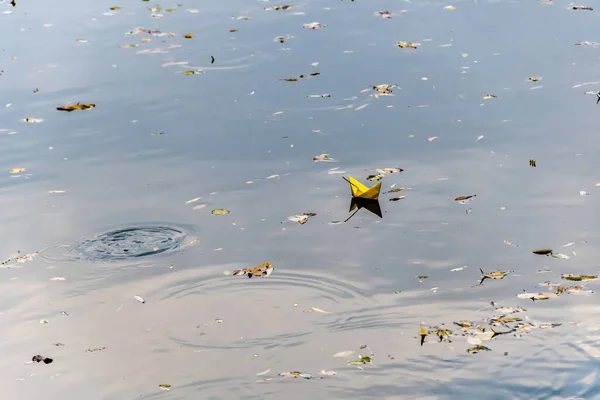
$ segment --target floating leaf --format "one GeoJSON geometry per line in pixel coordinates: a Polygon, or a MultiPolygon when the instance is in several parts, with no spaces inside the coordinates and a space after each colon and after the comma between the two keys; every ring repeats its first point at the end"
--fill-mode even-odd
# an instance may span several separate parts
{"type": "Polygon", "coordinates": [[[497,96],[493,94],[488,94],[484,96],[483,99],[486,100],[490,99],[497,98],[497,96]]]}
{"type": "Polygon", "coordinates": [[[186,34],[185,33],[183,37],[187,39],[191,39],[195,36],[193,34],[189,33],[186,34]]]}
{"type": "Polygon", "coordinates": [[[252,278],[254,276],[260,276],[264,277],[268,276],[273,272],[274,268],[269,261],[262,264],[257,266],[256,266],[251,269],[244,268],[244,269],[232,271],[232,276],[248,275],[248,278],[252,278]]]}
{"type": "Polygon", "coordinates": [[[170,384],[162,383],[164,384],[159,384],[159,387],[163,390],[168,390],[166,391],[170,390],[171,386],[170,384]]]}
{"type": "Polygon", "coordinates": [[[505,272],[500,270],[488,273],[485,273],[480,267],[480,270],[483,276],[482,276],[478,285],[482,285],[483,281],[486,279],[494,279],[498,280],[502,279],[511,272],[505,272]]]}
{"type": "Polygon", "coordinates": [[[595,280],[599,277],[596,275],[582,275],[566,274],[562,274],[560,278],[571,281],[584,281],[595,280]]]}
{"type": "Polygon", "coordinates": [[[579,5],[574,5],[573,7],[572,5],[572,10],[582,10],[593,11],[593,8],[589,6],[579,5]]]}
{"type": "Polygon", "coordinates": [[[105,350],[106,348],[107,347],[103,347],[99,348],[89,348],[84,352],[89,353],[96,352],[105,350]]]}
{"type": "Polygon", "coordinates": [[[417,49],[417,47],[421,44],[414,42],[399,41],[397,44],[398,47],[402,48],[406,48],[417,49]]]}
{"type": "Polygon", "coordinates": [[[398,197],[394,197],[389,199],[389,201],[398,201],[406,198],[406,196],[400,196],[398,197]]]}
{"type": "Polygon", "coordinates": [[[532,167],[536,167],[536,161],[534,159],[530,159],[529,161],[529,165],[532,167]]]}
{"type": "Polygon", "coordinates": [[[472,195],[467,195],[459,196],[456,198],[455,199],[456,202],[460,204],[467,204],[471,202],[476,196],[476,194],[472,195]]]}
{"type": "Polygon", "coordinates": [[[324,161],[328,162],[332,162],[336,161],[335,159],[331,158],[329,154],[324,153],[313,157],[313,161],[316,162],[320,162],[324,161]]]}
{"type": "Polygon", "coordinates": [[[300,377],[306,379],[313,379],[313,377],[311,374],[299,372],[300,371],[294,371],[290,372],[283,372],[278,374],[279,376],[286,377],[291,377],[295,378],[300,377]]]}
{"type": "Polygon", "coordinates": [[[352,361],[348,362],[348,365],[363,365],[368,363],[372,363],[372,359],[371,356],[365,356],[359,355],[357,361],[352,361]]]}
{"type": "Polygon", "coordinates": [[[10,175],[11,174],[14,174],[21,173],[26,171],[26,168],[20,167],[16,167],[18,168],[13,168],[9,170],[10,175]]]}
{"type": "Polygon", "coordinates": [[[334,357],[346,357],[355,353],[354,351],[349,350],[347,351],[342,351],[337,353],[332,356],[334,357]]]}
{"type": "Polygon", "coordinates": [[[317,22],[310,22],[312,23],[303,24],[303,28],[306,29],[314,30],[321,29],[327,27],[327,25],[317,22]]]}
{"type": "Polygon", "coordinates": [[[43,362],[46,364],[52,363],[53,361],[53,359],[40,355],[36,355],[32,357],[32,361],[38,363],[43,362]]]}
{"type": "Polygon", "coordinates": [[[297,222],[302,225],[306,223],[310,217],[316,216],[316,214],[314,213],[302,213],[304,214],[299,214],[288,217],[289,222],[290,221],[297,222]]]}
{"type": "Polygon", "coordinates": [[[58,111],[62,111],[71,112],[77,110],[89,110],[93,109],[96,105],[91,103],[87,104],[75,103],[77,104],[69,104],[64,106],[58,107],[57,108],[58,111]]]}
{"type": "Polygon", "coordinates": [[[132,297],[136,300],[141,303],[145,303],[145,301],[141,296],[135,295],[132,297]]]}
{"type": "Polygon", "coordinates": [[[226,209],[215,209],[211,211],[212,216],[213,215],[225,215],[230,214],[230,211],[226,209]]]}
{"type": "Polygon", "coordinates": [[[284,11],[292,9],[292,6],[290,5],[283,5],[279,6],[273,6],[265,8],[266,11],[284,11]]]}
{"type": "Polygon", "coordinates": [[[470,348],[466,351],[470,354],[474,354],[483,351],[491,351],[491,349],[485,346],[480,345],[476,345],[476,346],[470,348]]]}
{"type": "Polygon", "coordinates": [[[549,255],[553,252],[552,251],[551,249],[537,249],[533,251],[534,254],[541,255],[549,255]]]}

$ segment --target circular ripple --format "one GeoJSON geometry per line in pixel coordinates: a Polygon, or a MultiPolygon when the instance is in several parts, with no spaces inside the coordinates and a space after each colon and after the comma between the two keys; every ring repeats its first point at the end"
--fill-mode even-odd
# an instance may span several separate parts
{"type": "Polygon", "coordinates": [[[50,247],[40,252],[42,257],[55,261],[115,261],[132,260],[173,251],[186,245],[187,233],[181,229],[168,226],[157,225],[151,226],[128,227],[107,232],[91,238],[84,238],[70,245],[50,247]]]}

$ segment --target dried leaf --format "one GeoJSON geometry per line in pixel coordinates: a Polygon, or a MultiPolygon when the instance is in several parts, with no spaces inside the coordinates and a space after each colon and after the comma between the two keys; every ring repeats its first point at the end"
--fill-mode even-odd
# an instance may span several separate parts
{"type": "Polygon", "coordinates": [[[306,29],[314,30],[321,29],[327,27],[327,25],[317,22],[310,22],[312,23],[303,24],[303,28],[306,29]]]}
{"type": "Polygon", "coordinates": [[[53,361],[53,359],[40,355],[36,355],[32,357],[32,361],[38,363],[42,362],[42,361],[46,364],[52,363],[53,361]]]}
{"type": "Polygon", "coordinates": [[[470,348],[466,351],[470,354],[474,354],[483,351],[491,351],[491,349],[485,346],[480,345],[476,345],[476,346],[470,348]]]}
{"type": "Polygon", "coordinates": [[[230,211],[226,209],[215,209],[211,211],[212,216],[213,215],[225,215],[230,214],[230,211]]]}
{"type": "Polygon", "coordinates": [[[459,196],[455,198],[455,201],[460,204],[467,204],[471,202],[476,196],[476,194],[472,195],[467,195],[459,196]]]}
{"type": "Polygon", "coordinates": [[[406,48],[417,49],[417,48],[420,44],[415,42],[411,42],[399,41],[397,44],[398,47],[402,48],[406,48]]]}
{"type": "Polygon", "coordinates": [[[537,249],[533,251],[534,254],[541,255],[548,255],[552,253],[552,250],[550,249],[537,249]]]}
{"type": "Polygon", "coordinates": [[[75,103],[77,104],[68,104],[64,106],[57,107],[58,112],[59,111],[63,111],[70,112],[77,110],[89,110],[94,109],[96,105],[91,103],[87,104],[75,103]]]}
{"type": "Polygon", "coordinates": [[[560,278],[571,281],[584,281],[595,280],[599,277],[596,275],[582,275],[566,274],[562,274],[560,278]]]}
{"type": "Polygon", "coordinates": [[[183,37],[187,39],[191,39],[195,36],[193,35],[194,34],[188,33],[183,36],[183,37]]]}

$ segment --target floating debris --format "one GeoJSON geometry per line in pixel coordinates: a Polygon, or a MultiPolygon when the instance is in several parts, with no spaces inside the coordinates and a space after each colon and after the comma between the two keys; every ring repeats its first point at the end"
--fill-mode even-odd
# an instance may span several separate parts
{"type": "Polygon", "coordinates": [[[230,211],[226,209],[213,209],[211,212],[212,215],[225,215],[230,214],[230,211]]]}
{"type": "Polygon", "coordinates": [[[299,214],[288,217],[289,222],[290,221],[297,222],[302,225],[306,223],[310,217],[316,216],[318,214],[314,213],[302,213],[304,214],[299,214]]]}
{"type": "Polygon", "coordinates": [[[132,297],[136,300],[141,303],[145,303],[145,301],[141,296],[135,295],[132,297]]]}
{"type": "Polygon", "coordinates": [[[575,5],[571,7],[573,11],[574,10],[582,10],[593,11],[593,8],[589,6],[579,5],[575,5]]]}
{"type": "Polygon", "coordinates": [[[324,153],[313,157],[313,161],[316,162],[324,162],[322,161],[329,162],[335,162],[336,160],[332,158],[331,158],[329,154],[324,153]]]}
{"type": "Polygon", "coordinates": [[[562,274],[561,277],[562,279],[572,281],[586,281],[595,280],[599,277],[596,275],[582,275],[566,274],[562,274]]]}
{"type": "Polygon", "coordinates": [[[303,28],[305,29],[314,30],[321,29],[327,27],[327,25],[317,22],[310,22],[312,23],[303,24],[303,28]]]}
{"type": "Polygon", "coordinates": [[[32,361],[37,363],[44,362],[45,364],[49,364],[53,362],[53,359],[40,355],[36,355],[32,357],[32,361]]]}
{"type": "Polygon", "coordinates": [[[494,99],[492,98],[497,98],[497,96],[493,94],[488,94],[484,96],[483,99],[483,100],[494,99]]]}
{"type": "Polygon", "coordinates": [[[77,110],[85,110],[87,111],[92,109],[96,107],[96,105],[92,103],[86,104],[77,103],[75,104],[70,104],[63,106],[57,107],[58,112],[59,111],[63,111],[70,112],[77,110]]]}
{"type": "Polygon", "coordinates": [[[164,384],[159,384],[159,388],[161,388],[161,389],[166,391],[170,390],[171,386],[170,384],[162,383],[164,384]]]}
{"type": "Polygon", "coordinates": [[[478,353],[482,351],[491,351],[491,349],[485,346],[480,345],[476,345],[476,346],[470,348],[466,351],[470,354],[474,354],[478,353]]]}
{"type": "Polygon", "coordinates": [[[87,353],[91,353],[105,350],[106,348],[107,347],[102,347],[100,348],[89,348],[86,350],[84,351],[87,353]]]}
{"type": "Polygon", "coordinates": [[[467,204],[471,202],[476,196],[476,194],[472,195],[469,195],[459,196],[455,198],[455,201],[460,204],[467,204]]]}
{"type": "Polygon", "coordinates": [[[358,360],[356,361],[350,361],[346,364],[351,365],[357,365],[372,364],[372,357],[370,356],[366,356],[358,355],[358,360]]]}
{"type": "Polygon", "coordinates": [[[274,268],[269,261],[262,264],[257,266],[256,266],[251,269],[245,269],[235,270],[231,273],[233,276],[246,275],[247,273],[248,278],[252,278],[254,276],[259,276],[264,277],[268,276],[273,272],[274,268]]]}
{"type": "Polygon", "coordinates": [[[539,255],[548,255],[552,254],[552,250],[550,249],[536,249],[538,250],[533,250],[533,253],[539,255]]]}
{"type": "Polygon", "coordinates": [[[298,377],[306,379],[314,379],[314,377],[310,374],[297,371],[293,371],[291,372],[284,372],[277,374],[280,376],[285,377],[289,377],[298,378],[298,377]]]}
{"type": "Polygon", "coordinates": [[[397,47],[402,48],[404,48],[417,49],[419,45],[420,47],[420,43],[412,42],[400,41],[398,42],[397,43],[397,47]]]}
{"type": "Polygon", "coordinates": [[[296,82],[300,80],[305,78],[312,77],[320,75],[320,73],[319,72],[315,72],[313,73],[307,74],[305,75],[303,74],[293,78],[281,78],[280,81],[292,82],[296,82]]]}
{"type": "Polygon", "coordinates": [[[279,6],[273,6],[265,8],[266,11],[284,11],[292,9],[292,6],[290,5],[283,5],[279,6]]]}
{"type": "Polygon", "coordinates": [[[529,165],[532,167],[536,167],[536,161],[534,159],[530,159],[529,161],[529,165]]]}
{"type": "Polygon", "coordinates": [[[483,274],[478,285],[482,285],[483,281],[486,279],[491,279],[500,280],[504,278],[507,275],[511,273],[511,271],[507,272],[501,271],[500,270],[488,273],[486,273],[480,268],[481,273],[483,274]]]}

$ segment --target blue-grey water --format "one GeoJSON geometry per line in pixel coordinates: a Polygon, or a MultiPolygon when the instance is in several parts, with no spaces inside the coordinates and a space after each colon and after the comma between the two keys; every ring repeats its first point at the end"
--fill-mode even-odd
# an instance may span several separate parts
{"type": "Polygon", "coordinates": [[[597,275],[600,233],[598,222],[599,171],[596,96],[584,92],[600,90],[598,10],[573,10],[567,1],[294,1],[290,10],[265,10],[283,4],[250,0],[173,2],[65,0],[61,1],[0,1],[0,203],[2,228],[0,282],[0,361],[3,398],[18,399],[312,399],[599,399],[600,323],[596,281],[586,282],[580,293],[565,292],[537,302],[516,296],[523,293],[554,293],[555,287],[539,286],[546,281],[566,287],[580,284],[561,279],[562,274],[597,275]],[[330,223],[349,218],[350,188],[342,178],[350,175],[371,186],[366,177],[391,166],[404,171],[382,176],[381,219],[362,208],[345,224],[330,223]],[[466,319],[490,332],[488,319],[499,315],[495,308],[521,306],[526,310],[505,315],[522,319],[492,327],[508,334],[485,340],[453,323],[466,319]],[[226,271],[251,267],[269,261],[276,269],[265,278],[225,275],[226,271]],[[440,342],[433,331],[420,346],[419,328],[447,327],[453,333],[440,342]],[[486,279],[479,287],[480,270],[513,271],[501,280],[486,279]],[[79,102],[97,105],[90,111],[57,112],[57,107],[79,102]],[[396,84],[391,96],[376,97],[373,85],[396,84]],[[316,212],[304,225],[288,220],[288,216],[316,212]],[[533,255],[545,247],[570,258],[533,255]],[[284,377],[277,374],[296,370],[315,379],[284,377]],[[372,364],[348,365],[373,351],[372,364]],[[328,153],[335,162],[314,162],[312,157],[328,153]],[[50,364],[30,362],[38,354],[54,359],[50,364]],[[456,196],[475,195],[469,204],[455,203],[456,196]],[[399,41],[418,43],[417,49],[396,47],[399,41]],[[304,29],[312,21],[327,25],[321,29],[304,29]],[[478,343],[491,351],[466,352],[478,343]],[[281,80],[319,72],[294,82],[281,80]],[[211,215],[214,209],[230,210],[226,215],[211,215]],[[377,11],[390,11],[392,18],[382,18],[377,11]]]}

